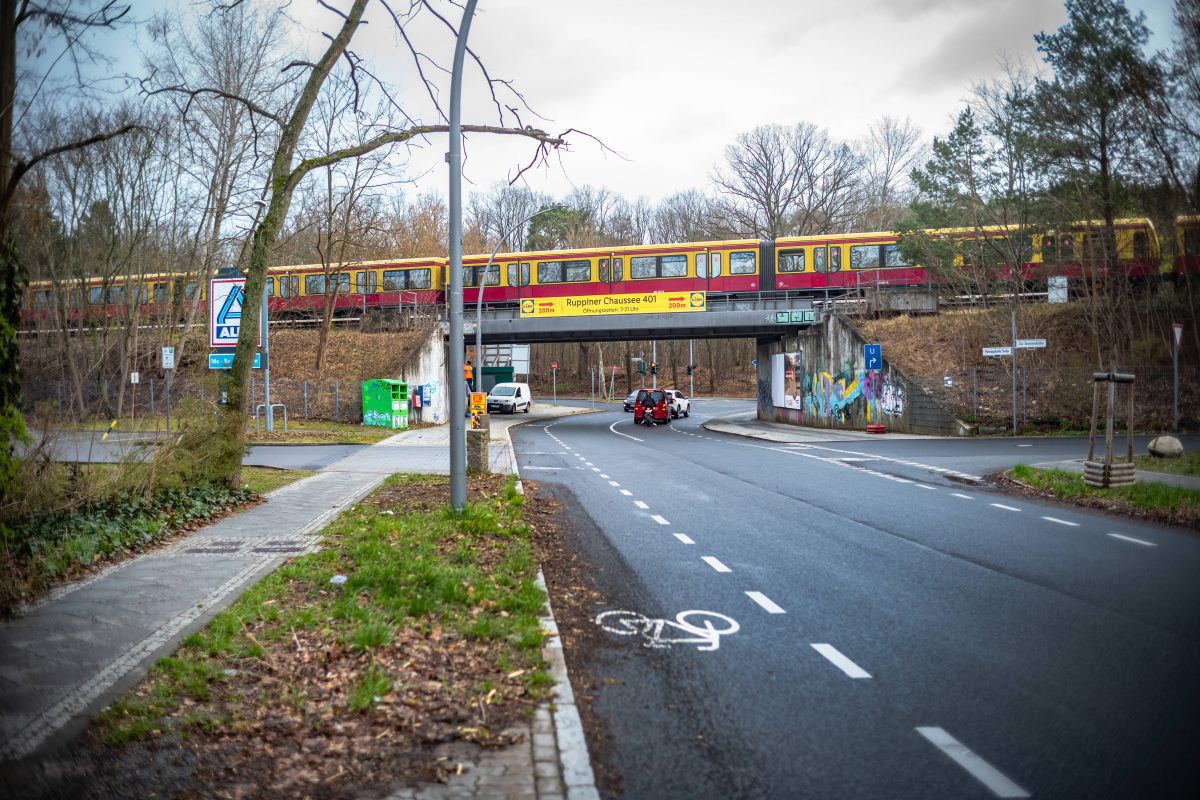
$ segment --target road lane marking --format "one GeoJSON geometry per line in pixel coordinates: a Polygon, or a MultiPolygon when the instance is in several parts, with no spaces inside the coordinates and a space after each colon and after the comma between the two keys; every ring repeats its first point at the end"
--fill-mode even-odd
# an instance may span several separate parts
{"type": "Polygon", "coordinates": [[[660,515],[655,514],[650,517],[659,524],[665,526],[670,525],[669,521],[660,515]]]}
{"type": "Polygon", "coordinates": [[[675,533],[674,536],[682,543],[686,545],[693,545],[696,543],[691,538],[686,535],[682,533],[675,533]]]}
{"type": "Polygon", "coordinates": [[[585,465],[590,467],[595,465],[593,463],[589,461],[585,461],[585,465]]]}
{"type": "Polygon", "coordinates": [[[731,569],[725,565],[719,560],[712,556],[705,556],[701,559],[719,573],[727,573],[731,572],[731,569]]]}
{"type": "Polygon", "coordinates": [[[603,479],[609,479],[610,476],[606,474],[601,473],[599,476],[600,477],[603,479]]]}
{"type": "Polygon", "coordinates": [[[1079,523],[1072,522],[1048,516],[1042,516],[1041,518],[1047,521],[1067,526],[1078,527],[1079,523]]]}
{"type": "Polygon", "coordinates": [[[938,489],[935,487],[923,484],[917,483],[916,486],[923,489],[932,490],[936,491],[938,489]]]}
{"type": "Polygon", "coordinates": [[[600,469],[595,467],[591,467],[592,471],[598,473],[600,472],[600,469]]]}
{"type": "Polygon", "coordinates": [[[619,487],[620,486],[619,482],[611,480],[607,481],[611,486],[615,487],[619,487]]]}
{"type": "Polygon", "coordinates": [[[1154,547],[1158,545],[1155,543],[1116,533],[1108,533],[1107,536],[1149,547],[1154,547]]]}
{"type": "Polygon", "coordinates": [[[940,727],[916,727],[916,731],[941,750],[999,797],[1006,798],[1023,798],[1030,797],[1029,793],[1016,784],[940,727]]]}
{"type": "Polygon", "coordinates": [[[998,508],[1004,510],[1016,512],[1020,512],[1021,509],[1014,507],[998,503],[991,503],[990,506],[998,508]]]}
{"type": "Polygon", "coordinates": [[[631,496],[632,492],[628,490],[624,489],[620,489],[621,494],[622,494],[626,496],[631,496]]]}
{"type": "Polygon", "coordinates": [[[848,677],[856,679],[871,678],[871,675],[861,668],[830,644],[814,644],[810,645],[824,657],[845,673],[848,677]]]}
{"type": "Polygon", "coordinates": [[[1031,447],[1034,445],[1030,444],[1018,444],[1015,446],[1020,447],[1031,447]]]}
{"type": "Polygon", "coordinates": [[[768,598],[762,592],[752,591],[746,591],[745,594],[769,613],[774,614],[783,614],[787,612],[768,598]]]}
{"type": "Polygon", "coordinates": [[[618,420],[610,425],[609,428],[610,432],[614,433],[614,434],[640,442],[644,441],[643,439],[619,432],[615,430],[615,425],[626,420],[618,420]]]}
{"type": "Polygon", "coordinates": [[[544,466],[529,466],[527,465],[521,468],[524,470],[560,470],[565,469],[564,467],[544,466]]]}
{"type": "Polygon", "coordinates": [[[645,510],[649,508],[648,504],[644,502],[639,500],[635,500],[634,505],[641,509],[645,510]]]}
{"type": "Polygon", "coordinates": [[[951,494],[952,496],[967,500],[973,500],[973,497],[962,493],[952,492],[951,494]]]}

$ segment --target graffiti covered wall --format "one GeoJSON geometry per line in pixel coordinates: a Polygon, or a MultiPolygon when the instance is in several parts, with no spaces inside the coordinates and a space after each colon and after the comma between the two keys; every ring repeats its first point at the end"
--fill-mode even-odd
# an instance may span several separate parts
{"type": "Polygon", "coordinates": [[[914,384],[884,358],[883,370],[866,371],[863,359],[864,338],[854,325],[845,317],[827,316],[821,325],[804,334],[789,336],[778,342],[759,345],[759,390],[758,415],[760,419],[814,427],[864,429],[869,424],[883,424],[890,431],[925,433],[953,433],[957,427],[952,416],[944,412],[914,384]],[[914,401],[919,410],[914,414],[914,401]]]}

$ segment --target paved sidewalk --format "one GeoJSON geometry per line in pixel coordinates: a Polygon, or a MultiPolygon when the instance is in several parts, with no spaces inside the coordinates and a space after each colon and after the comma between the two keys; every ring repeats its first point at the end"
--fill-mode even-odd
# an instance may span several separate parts
{"type": "Polygon", "coordinates": [[[872,434],[857,430],[816,428],[764,421],[752,417],[753,411],[748,414],[706,420],[702,425],[707,430],[783,443],[806,443],[817,442],[891,439],[940,439],[945,437],[890,432],[882,435],[872,434]]]}
{"type": "MultiPolygon", "coordinates": [[[[14,619],[0,624],[0,762],[47,756],[82,732],[89,719],[144,676],[151,665],[287,558],[315,548],[321,528],[395,472],[449,473],[448,426],[403,432],[333,463],[317,474],[272,492],[264,503],[213,524],[165,548],[111,566],[77,583],[61,587],[14,619]]],[[[448,784],[401,790],[394,798],[489,797],[569,798],[580,800],[596,797],[581,726],[558,712],[574,708],[564,663],[546,648],[560,682],[554,713],[547,707],[539,710],[521,744],[502,751],[484,751],[448,784]]],[[[509,426],[583,411],[540,403],[532,413],[494,421],[489,460],[495,472],[516,473],[516,461],[507,431],[509,426]]]]}

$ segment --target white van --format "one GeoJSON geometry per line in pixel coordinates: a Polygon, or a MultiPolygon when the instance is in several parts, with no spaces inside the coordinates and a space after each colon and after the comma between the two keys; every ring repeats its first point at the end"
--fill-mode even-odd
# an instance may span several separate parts
{"type": "Polygon", "coordinates": [[[505,382],[494,385],[486,397],[488,413],[515,413],[519,411],[528,412],[531,404],[531,393],[527,383],[515,382],[505,382]]]}

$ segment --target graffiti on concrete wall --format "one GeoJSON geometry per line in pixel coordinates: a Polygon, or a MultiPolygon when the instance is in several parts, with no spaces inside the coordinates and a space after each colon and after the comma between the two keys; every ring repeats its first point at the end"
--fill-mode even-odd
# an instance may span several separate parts
{"type": "Polygon", "coordinates": [[[902,382],[889,379],[883,382],[880,400],[880,409],[889,416],[898,416],[903,415],[905,406],[905,390],[902,382]]]}
{"type": "Polygon", "coordinates": [[[801,381],[801,407],[806,415],[824,423],[846,424],[860,410],[868,423],[880,421],[884,416],[899,416],[904,413],[905,391],[903,383],[885,375],[880,371],[868,371],[847,366],[835,373],[827,372],[805,373],[801,381]]]}

